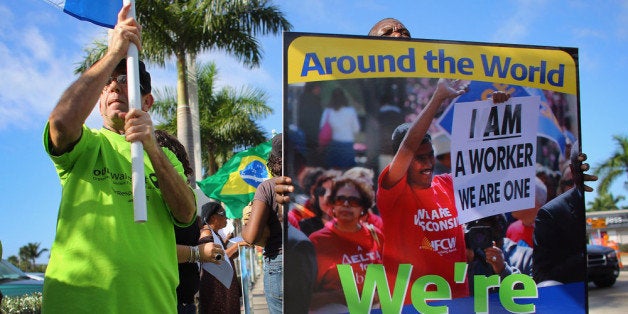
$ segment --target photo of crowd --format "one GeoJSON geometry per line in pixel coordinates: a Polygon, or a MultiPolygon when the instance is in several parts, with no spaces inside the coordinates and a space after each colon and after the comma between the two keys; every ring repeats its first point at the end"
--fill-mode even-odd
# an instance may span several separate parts
{"type": "MultiPolygon", "coordinates": [[[[288,85],[285,108],[285,176],[291,177],[294,189],[289,210],[285,210],[285,221],[308,237],[314,248],[313,254],[319,268],[311,279],[311,295],[290,296],[291,291],[285,291],[286,299],[295,298],[310,305],[310,312],[347,312],[347,306],[336,265],[351,265],[358,293],[362,293],[365,272],[368,264],[384,264],[389,287],[394,287],[400,264],[412,264],[410,283],[425,275],[440,275],[450,284],[453,299],[474,296],[474,275],[499,275],[502,280],[512,274],[526,274],[540,286],[582,282],[585,269],[585,237],[563,238],[562,247],[555,245],[558,232],[584,235],[584,218],[576,215],[564,220],[552,213],[552,205],[572,192],[582,194],[582,158],[578,150],[578,104],[575,96],[551,91],[501,84],[428,78],[377,78],[311,82],[288,85]],[[496,105],[510,97],[538,95],[542,103],[539,109],[539,132],[536,145],[536,179],[533,184],[535,203],[532,208],[518,209],[462,224],[458,223],[452,183],[450,130],[446,123],[446,116],[460,97],[475,100],[492,99],[496,105]],[[455,263],[468,263],[467,280],[461,283],[454,278],[455,263]],[[417,208],[425,209],[425,215],[418,214],[417,208]]],[[[287,279],[299,275],[286,269],[287,279]]],[[[582,199],[568,202],[583,207],[582,199]]],[[[379,308],[376,292],[372,308],[379,308]]],[[[412,303],[408,291],[404,304],[412,303]]]]}

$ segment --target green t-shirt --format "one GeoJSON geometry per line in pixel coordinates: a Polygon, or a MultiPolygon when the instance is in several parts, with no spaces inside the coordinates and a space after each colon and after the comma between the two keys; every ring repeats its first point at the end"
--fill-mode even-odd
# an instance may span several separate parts
{"type": "MultiPolygon", "coordinates": [[[[176,287],[178,283],[178,274],[175,238],[173,224],[177,224],[162,198],[151,162],[145,153],[144,159],[146,182],[147,210],[147,223],[135,223],[132,196],[130,144],[120,135],[106,129],[92,130],[85,127],[79,141],[71,151],[59,156],[51,156],[49,144],[49,127],[47,124],[44,133],[44,145],[57,170],[62,186],[62,196],[58,214],[55,239],[51,249],[50,261],[45,275],[43,299],[43,312],[52,313],[176,313],[176,287]]],[[[170,150],[163,150],[178,172],[185,178],[181,164],[170,150]]]]}

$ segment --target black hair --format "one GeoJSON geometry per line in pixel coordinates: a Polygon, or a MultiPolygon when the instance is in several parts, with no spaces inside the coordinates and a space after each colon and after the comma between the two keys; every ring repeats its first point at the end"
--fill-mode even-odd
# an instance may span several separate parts
{"type": "Polygon", "coordinates": [[[303,170],[305,174],[304,174],[301,185],[304,192],[308,194],[312,194],[312,190],[315,183],[318,177],[324,173],[325,169],[321,167],[308,167],[303,170]]]}
{"type": "Polygon", "coordinates": [[[324,196],[326,191],[326,190],[323,186],[324,183],[328,181],[333,180],[338,177],[341,176],[342,172],[338,170],[332,169],[328,169],[318,176],[313,184],[310,189],[310,194],[314,194],[314,198],[312,200],[312,209],[319,218],[322,214],[321,204],[319,204],[318,196],[324,196]]]}
{"type": "Polygon", "coordinates": [[[270,155],[267,162],[267,166],[271,172],[273,177],[274,176],[280,176],[282,173],[282,158],[283,157],[279,156],[270,155]]]}
{"type": "Polygon", "coordinates": [[[271,151],[269,154],[267,162],[267,166],[271,172],[272,176],[280,176],[282,173],[282,150],[283,146],[282,142],[283,138],[282,132],[274,136],[271,141],[271,147],[272,145],[271,151]]]}
{"type": "Polygon", "coordinates": [[[164,130],[155,130],[154,132],[156,140],[159,146],[168,148],[172,152],[174,153],[177,158],[181,163],[183,167],[184,173],[189,180],[191,180],[193,176],[194,172],[189,161],[187,153],[184,146],[180,142],[178,139],[164,130]]]}
{"type": "Polygon", "coordinates": [[[348,105],[348,100],[346,95],[343,89],[338,87],[333,90],[332,93],[329,103],[330,107],[336,110],[346,106],[348,105]]]}
{"type": "MultiPolygon", "coordinates": [[[[404,123],[400,125],[393,131],[391,139],[392,141],[392,147],[395,154],[398,150],[411,125],[411,123],[404,123]]],[[[426,133],[421,143],[431,143],[431,136],[427,133],[426,133]]]]}
{"type": "Polygon", "coordinates": [[[202,220],[204,224],[208,224],[211,216],[217,213],[222,207],[221,203],[213,201],[210,201],[202,206],[201,209],[201,220],[202,220]]]}

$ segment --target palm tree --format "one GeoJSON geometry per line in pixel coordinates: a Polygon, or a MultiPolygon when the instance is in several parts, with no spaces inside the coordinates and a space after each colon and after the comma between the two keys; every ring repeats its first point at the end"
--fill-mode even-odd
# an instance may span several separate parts
{"type": "Polygon", "coordinates": [[[18,257],[14,255],[7,257],[7,261],[8,261],[15,266],[19,268],[20,266],[20,262],[18,257]]]}
{"type": "MultiPolygon", "coordinates": [[[[218,74],[215,64],[212,63],[196,67],[198,68],[196,79],[198,84],[199,98],[199,112],[201,143],[205,149],[202,150],[202,161],[205,177],[216,172],[220,166],[232,156],[234,149],[257,145],[267,140],[262,127],[255,122],[271,113],[273,109],[266,105],[267,96],[262,90],[245,87],[237,90],[228,86],[216,91],[215,82],[218,74]]],[[[155,91],[156,102],[150,112],[162,117],[165,122],[156,127],[173,133],[179,124],[173,87],[155,91]]]]}
{"type": "MultiPolygon", "coordinates": [[[[246,65],[251,67],[258,66],[261,59],[261,49],[255,35],[277,34],[284,30],[290,30],[291,26],[279,9],[265,0],[138,0],[136,4],[136,16],[143,29],[142,34],[143,55],[150,61],[163,66],[167,58],[175,56],[177,68],[177,136],[186,148],[192,165],[194,162],[192,125],[188,98],[186,55],[196,55],[203,50],[214,49],[222,50],[234,56],[246,65]]],[[[88,65],[84,63],[79,68],[85,69],[88,65]]]]}
{"type": "Polygon", "coordinates": [[[622,175],[628,175],[628,137],[618,135],[614,135],[613,138],[617,144],[617,148],[610,157],[598,165],[594,170],[594,174],[601,178],[598,189],[601,193],[606,193],[614,181],[622,175]]]}
{"type": "Polygon", "coordinates": [[[28,243],[28,244],[20,248],[19,254],[20,258],[24,261],[28,261],[30,264],[31,269],[32,269],[36,266],[35,262],[36,258],[38,258],[45,252],[49,250],[45,248],[44,249],[40,249],[40,243],[28,243]]]}
{"type": "Polygon", "coordinates": [[[588,202],[589,207],[588,211],[601,211],[618,209],[618,203],[626,198],[622,195],[614,197],[612,193],[599,193],[597,197],[592,201],[588,202]]]}

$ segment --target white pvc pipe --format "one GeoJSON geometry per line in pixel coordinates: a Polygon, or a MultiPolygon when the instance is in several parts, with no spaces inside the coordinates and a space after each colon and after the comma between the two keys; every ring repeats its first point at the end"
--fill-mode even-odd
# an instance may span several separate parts
{"type": "MultiPolygon", "coordinates": [[[[134,208],[134,219],[136,223],[142,223],[147,221],[147,215],[146,194],[144,168],[144,155],[143,146],[141,141],[131,142],[132,178],[132,185],[134,208]]],[[[135,44],[131,43],[127,52],[127,76],[129,107],[141,110],[141,96],[139,80],[139,66],[138,49],[135,44]]],[[[135,18],[135,0],[123,0],[123,6],[131,2],[131,8],[127,16],[135,18]]]]}

